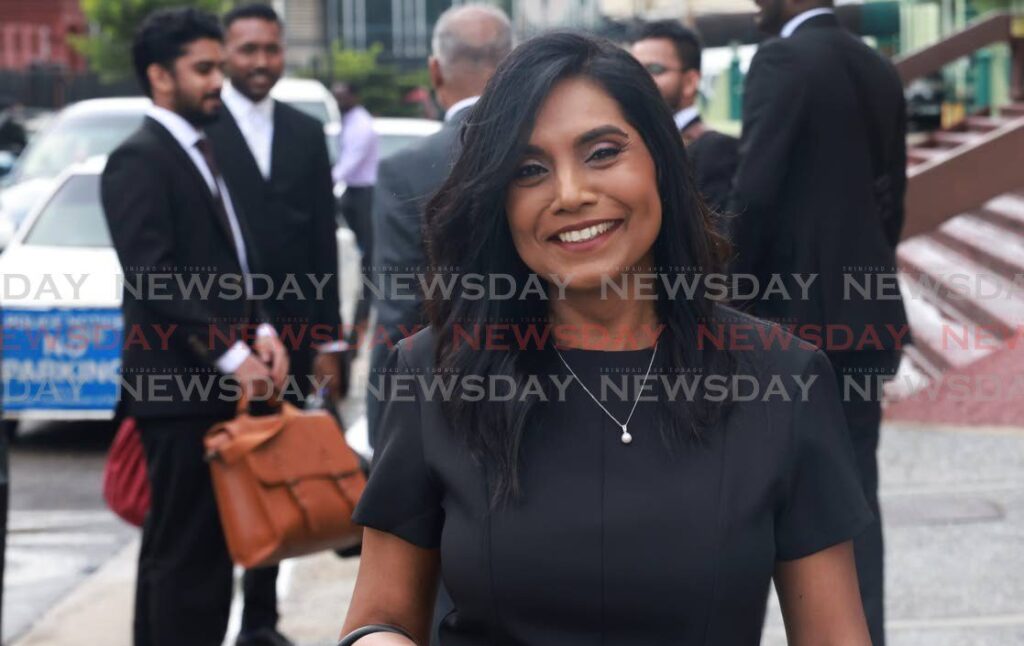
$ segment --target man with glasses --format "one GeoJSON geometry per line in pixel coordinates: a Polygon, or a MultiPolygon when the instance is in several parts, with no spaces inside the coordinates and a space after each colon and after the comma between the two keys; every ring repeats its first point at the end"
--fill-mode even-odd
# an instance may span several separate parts
{"type": "Polygon", "coordinates": [[[701,77],[701,61],[702,47],[698,36],[677,21],[664,20],[643,24],[634,36],[630,52],[652,76],[666,102],[674,114],[674,118],[686,146],[696,182],[707,204],[719,212],[723,212],[727,204],[738,159],[738,141],[734,138],[711,129],[702,122],[697,104],[701,77]]]}

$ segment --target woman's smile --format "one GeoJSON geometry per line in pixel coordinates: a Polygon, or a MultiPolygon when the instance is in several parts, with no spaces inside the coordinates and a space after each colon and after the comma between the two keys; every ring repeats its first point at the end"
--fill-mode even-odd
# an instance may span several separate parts
{"type": "Polygon", "coordinates": [[[590,291],[610,278],[617,281],[621,268],[642,266],[649,258],[663,220],[654,162],[642,136],[624,115],[617,101],[599,85],[585,78],[571,77],[557,83],[539,109],[519,166],[507,190],[506,211],[510,232],[519,255],[530,270],[539,275],[572,276],[568,289],[590,291]]]}
{"type": "Polygon", "coordinates": [[[565,227],[548,239],[561,248],[573,252],[588,252],[599,248],[613,236],[620,228],[625,220],[619,219],[609,219],[605,220],[590,220],[565,227]]]}

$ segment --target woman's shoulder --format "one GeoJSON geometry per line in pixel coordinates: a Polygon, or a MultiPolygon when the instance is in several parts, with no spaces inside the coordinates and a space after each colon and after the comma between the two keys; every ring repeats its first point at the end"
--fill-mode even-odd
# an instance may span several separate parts
{"type": "Polygon", "coordinates": [[[705,333],[711,341],[729,350],[737,359],[738,365],[760,373],[794,373],[798,375],[818,370],[830,363],[823,352],[816,346],[791,333],[784,325],[763,319],[724,305],[718,305],[715,309],[715,320],[711,330],[705,333]]]}
{"type": "Polygon", "coordinates": [[[393,353],[399,366],[420,371],[433,369],[435,365],[437,334],[433,326],[427,326],[413,334],[404,338],[397,343],[393,353]]]}

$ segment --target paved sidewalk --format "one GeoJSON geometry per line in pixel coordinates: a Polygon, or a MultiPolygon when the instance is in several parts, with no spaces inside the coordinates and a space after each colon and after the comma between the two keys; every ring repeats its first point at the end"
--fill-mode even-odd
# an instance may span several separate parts
{"type": "MultiPolygon", "coordinates": [[[[881,451],[882,504],[887,538],[888,633],[890,646],[1010,646],[1024,643],[1024,429],[945,429],[889,423],[884,429],[881,451]]],[[[116,556],[39,621],[15,646],[76,646],[80,644],[130,646],[132,581],[137,543],[116,556]]],[[[332,646],[336,641],[355,579],[357,561],[326,554],[292,561],[280,578],[282,630],[303,646],[332,646]]],[[[764,646],[785,645],[781,621],[774,606],[766,629],[764,646]]]]}

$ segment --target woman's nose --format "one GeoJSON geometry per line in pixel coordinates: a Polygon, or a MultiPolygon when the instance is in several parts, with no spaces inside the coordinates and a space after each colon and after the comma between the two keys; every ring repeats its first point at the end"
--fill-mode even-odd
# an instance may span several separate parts
{"type": "Polygon", "coordinates": [[[594,201],[593,193],[586,184],[583,175],[578,172],[571,171],[558,174],[558,182],[557,211],[576,211],[585,205],[594,201]]]}

